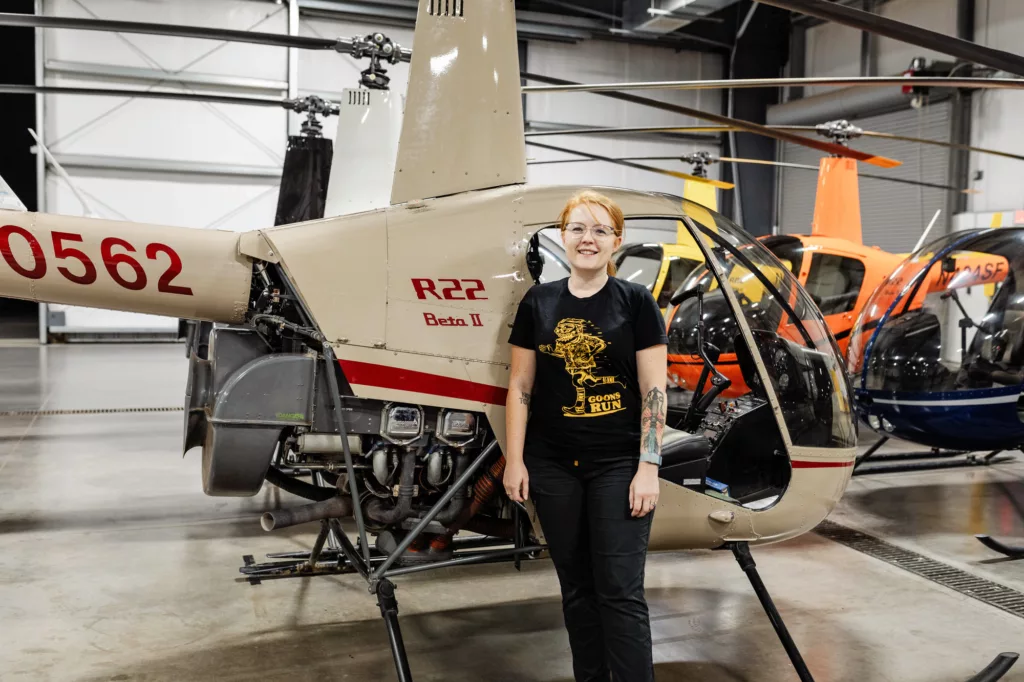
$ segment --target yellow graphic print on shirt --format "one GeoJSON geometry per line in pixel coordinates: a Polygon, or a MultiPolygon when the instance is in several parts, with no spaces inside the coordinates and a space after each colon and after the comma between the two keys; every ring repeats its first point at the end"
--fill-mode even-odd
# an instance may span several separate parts
{"type": "Polygon", "coordinates": [[[596,357],[609,346],[600,336],[600,331],[595,328],[596,333],[588,333],[588,328],[595,327],[591,322],[578,318],[564,318],[555,325],[556,341],[555,345],[543,344],[538,347],[539,351],[564,360],[566,370],[572,378],[577,398],[575,404],[562,407],[563,414],[568,417],[598,417],[624,410],[621,392],[608,387],[613,384],[626,386],[614,376],[595,376],[593,372],[597,365],[596,357]]]}

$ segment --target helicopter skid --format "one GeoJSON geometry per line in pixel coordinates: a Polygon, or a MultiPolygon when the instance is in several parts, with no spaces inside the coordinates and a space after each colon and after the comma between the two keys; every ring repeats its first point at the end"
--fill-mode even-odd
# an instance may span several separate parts
{"type": "MultiPolygon", "coordinates": [[[[814,679],[801,655],[758,572],[748,544],[744,542],[726,543],[722,549],[729,549],[748,579],[790,659],[801,682],[814,682],[814,679]]],[[[1002,678],[1018,660],[1019,654],[1005,651],[996,656],[981,672],[969,678],[968,682],[993,682],[1002,678]]],[[[994,542],[987,536],[976,536],[988,546],[992,546],[986,540],[994,542]]],[[[1024,557],[1024,547],[1020,551],[1024,557]]]]}
{"type": "Polygon", "coordinates": [[[1015,560],[1024,558],[1024,546],[1016,546],[1005,544],[986,534],[978,534],[974,536],[984,545],[989,548],[1010,558],[1015,560]]]}
{"type": "Polygon", "coordinates": [[[862,456],[855,465],[853,476],[864,475],[912,472],[994,465],[1014,461],[1014,457],[1010,455],[1000,455],[1001,449],[983,455],[954,451],[937,452],[933,451],[899,453],[874,458],[871,466],[862,466],[872,455],[862,456]]]}
{"type": "MultiPolygon", "coordinates": [[[[239,581],[257,585],[264,580],[311,577],[327,575],[346,575],[361,572],[347,558],[342,550],[324,550],[314,561],[310,562],[311,552],[293,552],[268,554],[267,559],[281,559],[258,564],[250,554],[243,557],[244,565],[238,569],[244,575],[239,581]]],[[[539,544],[525,547],[483,551],[467,548],[456,549],[451,558],[446,560],[400,567],[389,571],[389,575],[395,576],[435,569],[468,564],[511,562],[522,556],[541,552],[546,548],[539,544]]],[[[375,566],[386,560],[384,555],[371,556],[371,565],[375,566]]],[[[493,543],[508,546],[512,542],[505,540],[500,540],[493,543]]]]}

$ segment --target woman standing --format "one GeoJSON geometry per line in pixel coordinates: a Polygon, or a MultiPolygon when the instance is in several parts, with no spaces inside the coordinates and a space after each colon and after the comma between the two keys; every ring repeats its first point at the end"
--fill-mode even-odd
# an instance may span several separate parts
{"type": "Polygon", "coordinates": [[[645,682],[654,679],[649,614],[644,595],[644,570],[651,520],[658,498],[661,439],[665,421],[666,337],[663,319],[653,297],[645,287],[615,278],[610,258],[623,241],[623,212],[610,198],[586,190],[570,198],[560,216],[561,235],[571,269],[569,278],[532,287],[521,301],[511,334],[511,371],[506,414],[507,446],[504,486],[511,499],[521,502],[531,495],[560,581],[565,625],[569,636],[576,682],[598,681],[645,682]]]}

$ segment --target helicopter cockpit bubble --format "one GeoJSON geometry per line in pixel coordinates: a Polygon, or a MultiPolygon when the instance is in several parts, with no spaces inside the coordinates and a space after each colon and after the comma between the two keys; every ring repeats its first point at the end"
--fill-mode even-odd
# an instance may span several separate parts
{"type": "MultiPolygon", "coordinates": [[[[722,294],[733,311],[738,307],[746,323],[732,339],[733,347],[741,353],[739,341],[742,337],[747,346],[756,350],[769,379],[768,391],[777,400],[791,445],[825,448],[850,448],[856,443],[856,434],[852,424],[850,389],[843,370],[837,345],[820,313],[787,266],[770,253],[765,246],[722,217],[698,206],[694,212],[684,203],[684,211],[693,222],[698,238],[710,257],[709,262],[719,281],[727,283],[722,294]]],[[[751,374],[748,381],[759,384],[760,376],[751,374]]]]}
{"type": "MultiPolygon", "coordinates": [[[[763,542],[790,537],[794,513],[813,525],[826,515],[847,484],[855,453],[855,423],[840,354],[815,308],[795,277],[759,242],[730,221],[697,204],[669,195],[650,195],[641,205],[632,194],[604,189],[623,206],[627,243],[663,243],[667,234],[676,235],[679,224],[690,238],[699,261],[683,289],[701,290],[682,305],[703,306],[705,311],[720,310],[719,317],[731,319],[731,331],[723,335],[722,324],[690,330],[693,351],[707,370],[703,381],[695,381],[684,404],[674,404],[671,394],[661,477],[677,487],[707,495],[753,513],[759,521],[751,520],[763,542]],[[733,391],[719,356],[723,347],[734,355],[733,366],[741,372],[738,391],[733,391]],[[826,501],[809,514],[808,500],[826,501]],[[658,204],[669,199],[670,212],[658,204]]],[[[669,523],[655,525],[652,543],[667,547],[680,530],[669,523]]],[[[538,221],[532,224],[535,234],[558,241],[558,228],[538,221]]],[[[643,269],[621,270],[617,276],[634,282],[643,269]]]]}
{"type": "Polygon", "coordinates": [[[856,323],[848,351],[848,365],[855,385],[859,417],[877,432],[935,447],[973,449],[994,449],[1019,446],[1024,440],[1024,424],[1017,415],[1024,375],[1024,229],[968,230],[941,237],[912,254],[876,289],[856,323]]]}
{"type": "MultiPolygon", "coordinates": [[[[712,447],[706,476],[711,487],[718,485],[726,494],[707,493],[751,508],[766,509],[782,497],[791,483],[794,453],[812,453],[816,456],[846,457],[856,442],[849,388],[842,370],[841,355],[821,317],[787,266],[779,263],[764,246],[728,220],[696,204],[683,202],[684,224],[694,237],[703,259],[672,298],[677,314],[688,315],[695,323],[685,330],[670,324],[670,351],[683,347],[702,364],[700,374],[679,402],[670,399],[669,426],[706,437],[712,447]],[[724,373],[739,371],[740,381],[732,382],[724,373]]],[[[644,220],[653,229],[655,220],[644,220]]]]}

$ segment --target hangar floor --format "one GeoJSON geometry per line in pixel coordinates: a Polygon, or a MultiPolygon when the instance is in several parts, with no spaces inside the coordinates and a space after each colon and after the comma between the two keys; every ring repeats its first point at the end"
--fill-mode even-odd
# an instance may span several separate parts
{"type": "MultiPolygon", "coordinates": [[[[0,680],[394,680],[385,631],[374,602],[358,577],[271,581],[254,587],[236,580],[242,555],[308,548],[314,536],[305,531],[271,535],[259,530],[258,512],[296,499],[272,489],[245,499],[203,497],[197,453],[180,458],[181,412],[0,416],[0,680]]],[[[966,680],[1000,651],[1024,651],[1024,620],[812,532],[791,542],[754,551],[764,578],[818,682],[966,680]]],[[[518,575],[510,566],[468,567],[406,577],[398,583],[402,624],[416,680],[571,680],[567,640],[561,628],[557,583],[549,561],[527,564],[518,575]]],[[[1024,455],[1017,462],[981,469],[855,478],[833,520],[981,577],[1024,591],[1024,563],[999,560],[970,536],[976,532],[1023,537],[1024,455]]],[[[730,555],[713,552],[651,555],[647,579],[658,680],[751,681],[797,679],[755,597],[730,555]]],[[[0,347],[0,411],[180,406],[187,367],[180,345],[101,346],[0,347]]],[[[1022,663],[1005,680],[1024,680],[1022,663]]]]}

